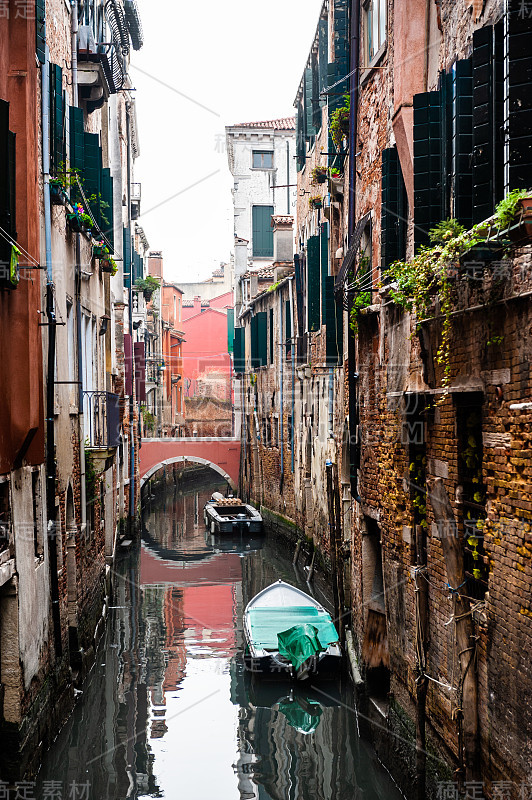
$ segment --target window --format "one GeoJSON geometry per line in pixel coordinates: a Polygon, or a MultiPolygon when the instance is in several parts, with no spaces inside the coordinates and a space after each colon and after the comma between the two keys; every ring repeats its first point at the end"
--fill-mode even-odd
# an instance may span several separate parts
{"type": "Polygon", "coordinates": [[[386,41],[387,5],[387,0],[367,0],[364,4],[364,22],[366,65],[368,67],[386,41]]]}
{"type": "Polygon", "coordinates": [[[274,206],[253,206],[252,213],[252,247],[253,257],[260,258],[273,258],[273,231],[271,227],[271,218],[274,213],[274,206]]]}
{"type": "Polygon", "coordinates": [[[252,165],[253,169],[262,169],[266,170],[273,169],[273,151],[252,151],[252,165]]]}

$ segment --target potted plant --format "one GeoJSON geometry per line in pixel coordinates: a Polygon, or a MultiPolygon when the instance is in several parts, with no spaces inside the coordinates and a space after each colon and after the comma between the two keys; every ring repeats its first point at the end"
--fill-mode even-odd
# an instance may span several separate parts
{"type": "Polygon", "coordinates": [[[334,111],[331,115],[329,123],[329,128],[331,136],[336,147],[341,150],[343,144],[343,140],[349,135],[350,107],[350,94],[344,94],[344,105],[334,111]]]}
{"type": "Polygon", "coordinates": [[[311,183],[315,185],[316,184],[321,184],[326,182],[328,169],[326,166],[318,166],[320,165],[314,167],[311,173],[311,183]]]}
{"type": "Polygon", "coordinates": [[[112,275],[116,274],[118,269],[116,263],[110,254],[100,259],[100,263],[101,271],[109,273],[112,275]]]}
{"type": "Polygon", "coordinates": [[[59,205],[65,205],[66,199],[63,182],[60,178],[55,178],[50,180],[49,184],[50,188],[50,196],[52,204],[59,205]]]}
{"type": "Polygon", "coordinates": [[[152,276],[148,276],[145,278],[140,278],[135,281],[134,288],[139,291],[142,291],[146,302],[150,301],[153,294],[159,287],[159,282],[152,276]]]}
{"type": "Polygon", "coordinates": [[[497,205],[494,217],[494,223],[499,233],[510,239],[512,242],[517,243],[527,238],[532,235],[532,198],[527,190],[513,190],[507,194],[503,200],[497,205]]]}
{"type": "Polygon", "coordinates": [[[341,174],[339,169],[335,167],[331,167],[329,171],[330,176],[331,180],[336,181],[340,180],[341,178],[341,174]]]}
{"type": "Polygon", "coordinates": [[[323,197],[318,195],[314,196],[309,197],[309,207],[312,209],[318,209],[322,208],[323,202],[323,197]]]}

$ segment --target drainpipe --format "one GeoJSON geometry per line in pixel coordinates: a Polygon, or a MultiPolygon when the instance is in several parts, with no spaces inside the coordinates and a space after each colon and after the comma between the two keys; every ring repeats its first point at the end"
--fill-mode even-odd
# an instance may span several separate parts
{"type": "Polygon", "coordinates": [[[350,65],[352,72],[350,80],[350,109],[349,162],[349,235],[354,231],[355,221],[356,179],[356,161],[355,157],[357,136],[357,118],[359,91],[359,53],[360,43],[359,39],[360,17],[360,3],[355,0],[351,4],[351,32],[350,65]]]}
{"type": "Polygon", "coordinates": [[[279,328],[280,332],[280,407],[280,459],[281,481],[283,481],[284,471],[284,440],[283,417],[284,401],[283,394],[284,372],[284,338],[283,334],[284,330],[283,325],[283,305],[282,292],[279,292],[280,322],[279,328]]]}
{"type": "MultiPolygon", "coordinates": [[[[350,124],[349,147],[350,154],[349,167],[349,215],[348,230],[349,236],[353,233],[355,225],[356,203],[356,154],[359,85],[360,33],[360,3],[355,1],[351,5],[351,26],[350,65],[352,72],[350,83],[350,124]]],[[[358,424],[358,392],[356,366],[356,345],[355,336],[348,326],[347,338],[348,348],[348,364],[349,418],[351,475],[351,491],[354,499],[360,501],[358,489],[358,448],[355,441],[358,424]]]]}
{"type": "Polygon", "coordinates": [[[287,215],[290,215],[290,155],[290,145],[288,139],[286,143],[287,171],[287,181],[286,179],[287,187],[287,215]]]}
{"type": "Polygon", "coordinates": [[[78,24],[78,4],[77,0],[71,0],[71,57],[72,79],[73,102],[76,107],[78,104],[78,63],[77,50],[78,24]]]}
{"type": "Polygon", "coordinates": [[[56,319],[53,286],[53,272],[52,261],[50,179],[50,157],[49,142],[50,130],[49,107],[49,50],[46,44],[44,63],[41,68],[42,92],[42,148],[44,195],[46,278],[47,284],[46,305],[48,340],[46,411],[46,493],[48,522],[47,526],[53,627],[56,658],[62,657],[62,646],[57,559],[57,545],[55,511],[55,496],[56,476],[54,402],[55,396],[56,319]]]}
{"type": "MultiPolygon", "coordinates": [[[[134,502],[135,498],[135,452],[134,429],[133,423],[134,413],[135,365],[133,342],[133,311],[132,288],[133,282],[132,259],[129,268],[130,273],[129,286],[129,300],[128,304],[129,318],[129,332],[131,339],[132,361],[131,367],[132,383],[132,391],[129,403],[130,429],[130,445],[129,496],[129,518],[131,530],[133,530],[135,514],[134,502]]],[[[126,105],[126,127],[127,149],[127,204],[128,230],[131,231],[131,131],[130,108],[128,102],[126,105]]]]}
{"type": "MultiPolygon", "coordinates": [[[[85,476],[86,472],[85,461],[84,434],[83,371],[82,329],[81,322],[81,257],[80,234],[75,232],[75,254],[76,258],[75,267],[76,320],[77,351],[78,359],[78,417],[80,470],[81,476],[81,530],[86,531],[86,491],[85,476]]],[[[71,0],[71,50],[73,103],[76,107],[79,101],[78,88],[78,61],[77,57],[78,17],[78,5],[77,0],[71,0]]]]}
{"type": "Polygon", "coordinates": [[[293,281],[293,277],[290,277],[288,286],[289,288],[291,327],[292,339],[291,343],[292,363],[292,379],[291,396],[292,416],[291,445],[291,472],[294,473],[294,458],[295,454],[294,449],[295,402],[295,371],[296,349],[296,343],[294,319],[294,306],[293,289],[294,285],[293,281]]]}
{"type": "Polygon", "coordinates": [[[332,367],[329,370],[329,411],[328,415],[329,429],[328,434],[331,439],[334,436],[333,425],[333,413],[334,391],[334,371],[332,367]]]}

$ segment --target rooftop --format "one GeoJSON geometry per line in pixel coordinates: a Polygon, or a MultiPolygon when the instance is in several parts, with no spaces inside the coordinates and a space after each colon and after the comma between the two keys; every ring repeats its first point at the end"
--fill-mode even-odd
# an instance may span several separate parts
{"type": "Polygon", "coordinates": [[[242,128],[258,128],[280,130],[295,130],[296,124],[295,117],[288,117],[265,121],[248,122],[239,123],[229,127],[242,128]]]}

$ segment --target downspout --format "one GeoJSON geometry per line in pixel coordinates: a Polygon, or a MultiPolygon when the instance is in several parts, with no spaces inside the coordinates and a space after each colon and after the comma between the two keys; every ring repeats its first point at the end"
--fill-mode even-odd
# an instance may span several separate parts
{"type": "MultiPolygon", "coordinates": [[[[129,404],[129,410],[130,424],[129,428],[130,438],[130,459],[129,482],[129,518],[131,530],[133,530],[135,514],[134,504],[135,496],[135,452],[134,429],[133,421],[134,415],[135,364],[133,342],[133,321],[132,280],[133,276],[132,271],[132,259],[129,268],[130,273],[129,284],[129,298],[128,302],[129,322],[129,334],[131,338],[132,362],[131,366],[132,386],[129,404]]],[[[130,111],[129,104],[126,104],[126,127],[127,149],[127,204],[128,230],[131,231],[131,130],[130,111]]]]}
{"type": "Polygon", "coordinates": [[[287,215],[290,215],[290,144],[287,139],[286,145],[286,149],[287,153],[286,152],[287,162],[287,181],[286,179],[287,187],[287,215]]]}
{"type": "Polygon", "coordinates": [[[360,41],[359,37],[360,19],[360,0],[354,0],[351,4],[351,26],[350,67],[352,71],[350,82],[350,118],[349,151],[349,236],[354,231],[355,221],[356,179],[356,161],[355,156],[356,152],[359,88],[359,57],[360,41]]]}
{"type": "Polygon", "coordinates": [[[294,281],[293,277],[289,277],[289,288],[290,309],[291,321],[291,327],[292,339],[291,343],[292,365],[292,375],[291,398],[292,413],[291,448],[291,472],[294,473],[294,459],[295,455],[294,446],[295,406],[295,372],[296,350],[296,345],[294,311],[294,302],[293,293],[294,281]]]}
{"type": "Polygon", "coordinates": [[[46,282],[47,287],[46,298],[46,307],[48,334],[47,381],[46,404],[46,493],[48,522],[47,527],[53,628],[56,658],[62,657],[62,646],[57,559],[57,535],[55,513],[56,464],[55,459],[55,428],[54,411],[55,389],[56,321],[53,279],[51,228],[50,171],[50,157],[49,142],[50,130],[49,107],[49,49],[46,43],[44,63],[41,68],[42,96],[42,148],[45,234],[46,282]]]}
{"type": "Polygon", "coordinates": [[[333,438],[334,434],[333,425],[333,413],[334,391],[334,371],[332,367],[329,370],[329,381],[328,394],[329,404],[328,421],[329,427],[328,434],[329,438],[333,438]]]}
{"type": "Polygon", "coordinates": [[[284,343],[283,310],[283,305],[282,292],[279,292],[280,324],[279,323],[280,337],[280,346],[279,350],[280,356],[280,438],[280,460],[281,482],[284,482],[284,432],[283,421],[284,399],[283,394],[284,372],[284,343]]]}
{"type": "MultiPolygon", "coordinates": [[[[350,237],[354,231],[356,215],[356,152],[359,88],[360,32],[360,3],[356,0],[351,3],[350,58],[350,65],[352,72],[350,83],[350,124],[349,147],[350,154],[349,167],[349,213],[348,232],[350,237]]],[[[348,324],[347,329],[348,361],[347,359],[349,403],[350,458],[351,470],[351,492],[354,500],[360,501],[358,489],[358,462],[359,458],[357,442],[358,420],[358,375],[356,371],[357,356],[355,336],[348,324]]]]}
{"type": "MultiPolygon", "coordinates": [[[[86,489],[85,476],[86,472],[85,459],[84,434],[83,371],[83,360],[81,314],[81,257],[80,234],[75,232],[75,282],[76,304],[76,324],[78,367],[78,413],[79,439],[80,445],[79,450],[81,481],[81,530],[86,531],[86,489]]],[[[77,0],[71,0],[71,23],[72,93],[74,106],[78,106],[78,70],[77,47],[78,27],[78,5],[77,0]]]]}

